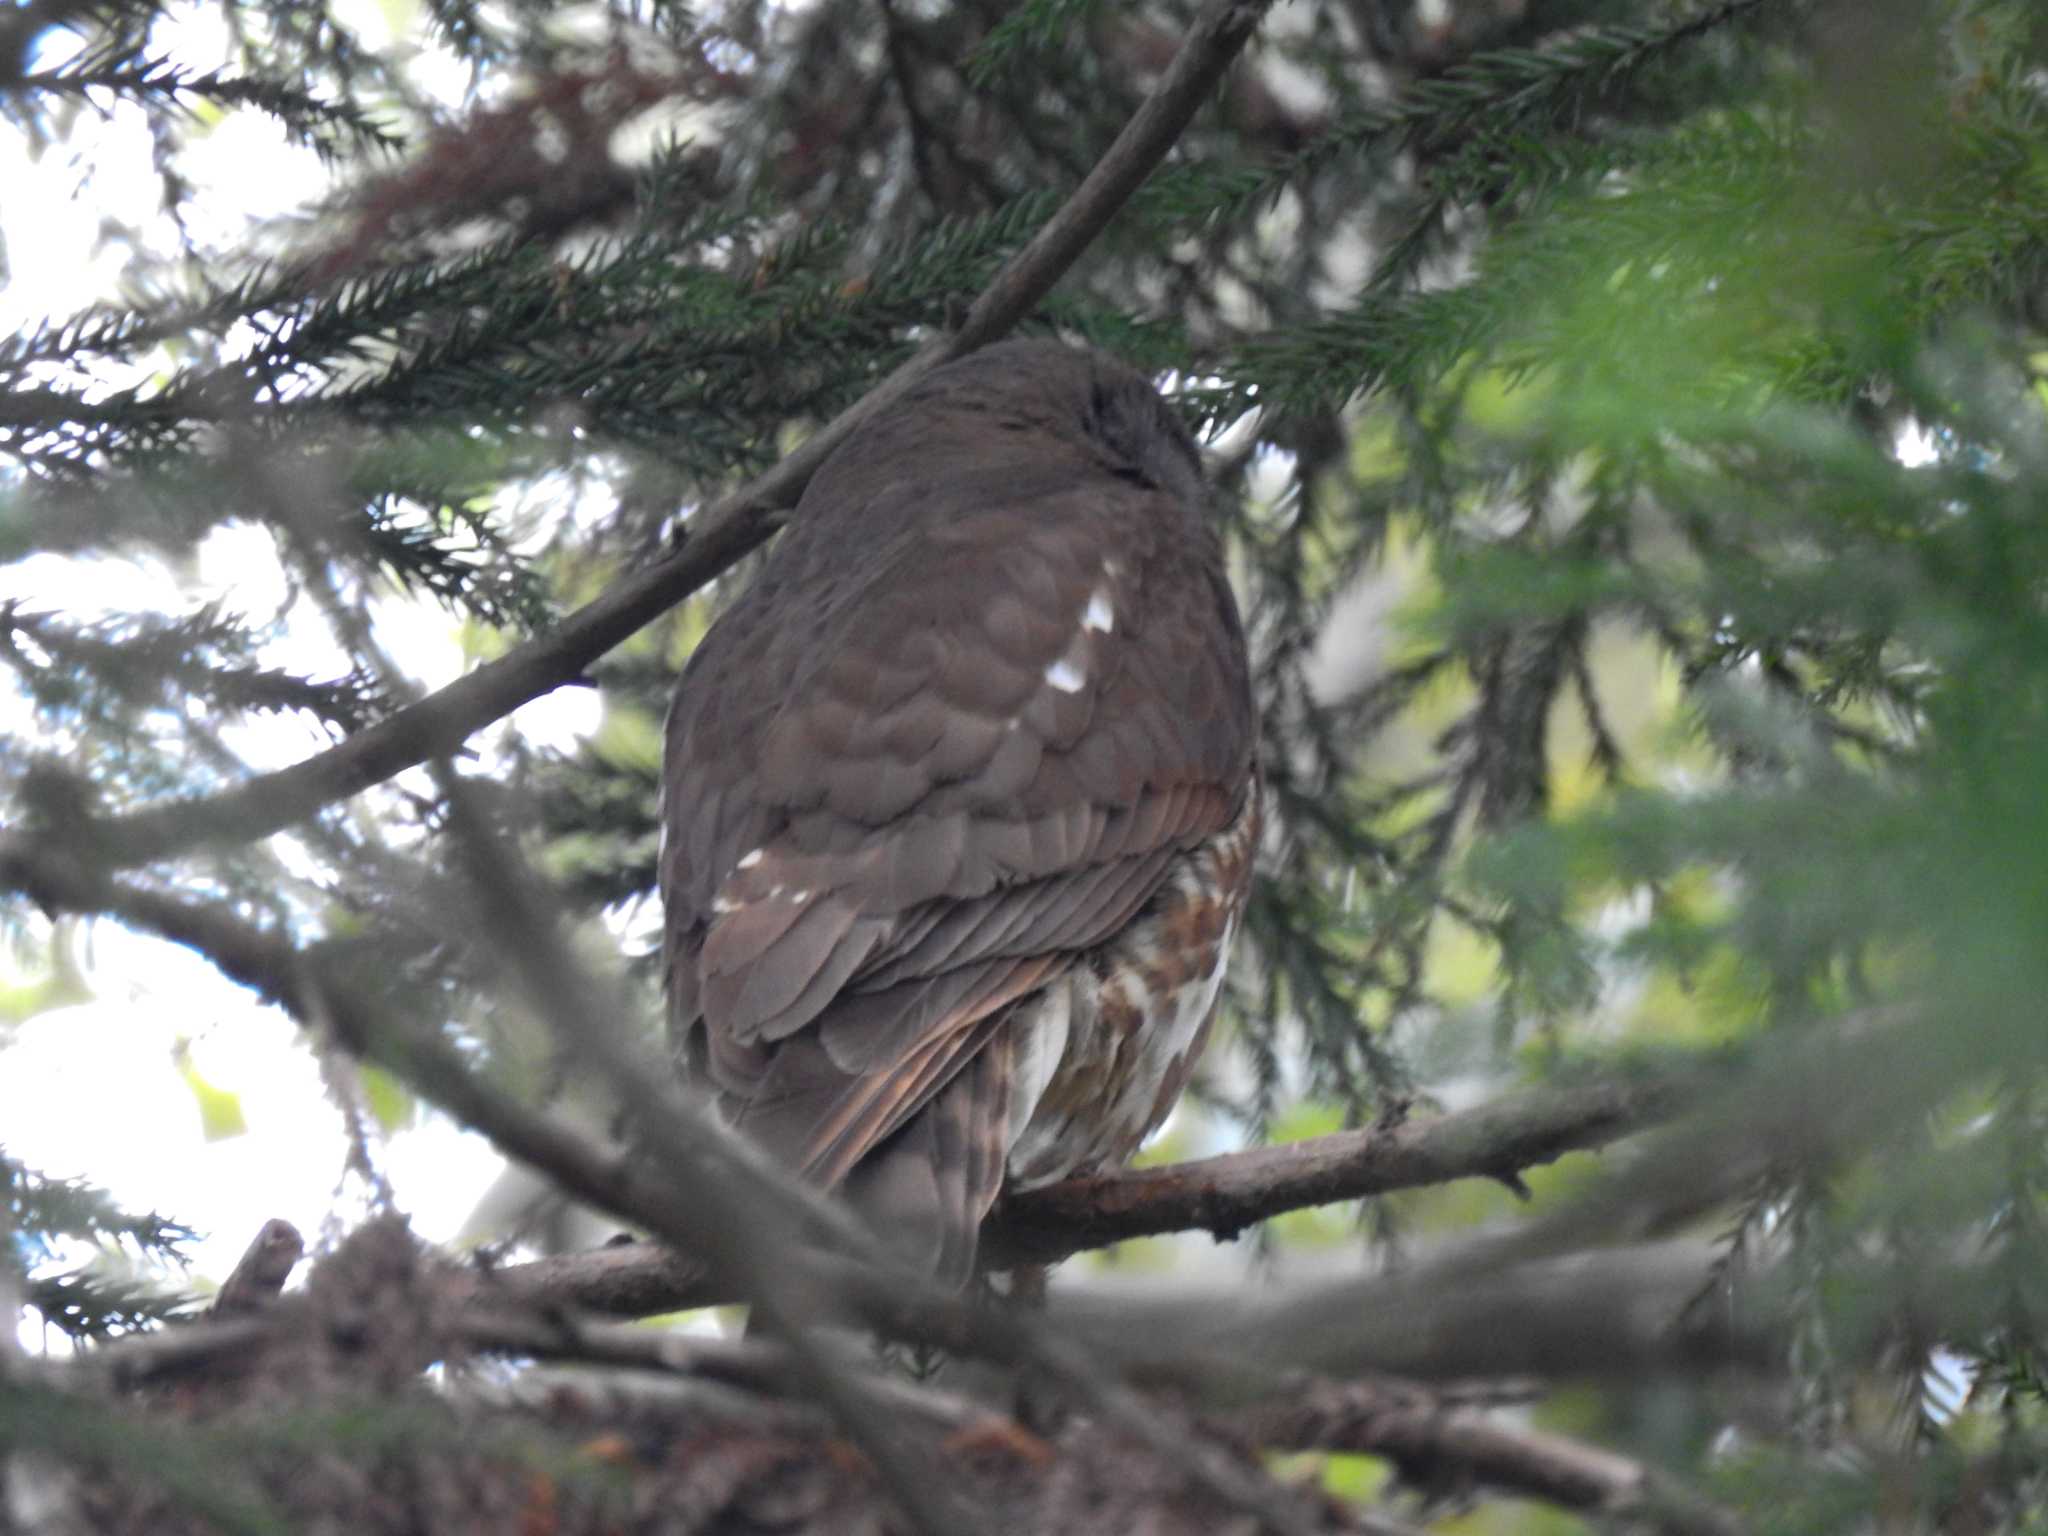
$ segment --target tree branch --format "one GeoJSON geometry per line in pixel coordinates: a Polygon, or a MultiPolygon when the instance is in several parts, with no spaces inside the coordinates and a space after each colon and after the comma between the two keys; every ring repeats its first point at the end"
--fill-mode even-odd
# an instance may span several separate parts
{"type": "Polygon", "coordinates": [[[1142,1383],[1188,1387],[1213,1402],[1265,1393],[1275,1375],[1295,1371],[1342,1377],[1379,1373],[1440,1382],[1503,1377],[1634,1377],[1653,1371],[1698,1372],[1734,1364],[1769,1370],[1782,1366],[1790,1306],[1786,1277],[1771,1269],[1751,1277],[1724,1268],[1719,1244],[1688,1239],[1627,1247],[1591,1248],[1552,1258],[1495,1261],[1500,1245],[1478,1241],[1408,1270],[1256,1293],[1237,1285],[1196,1287],[1162,1299],[1068,1289],[1056,1297],[1055,1322],[1093,1355],[1142,1383]]]}
{"type": "MultiPolygon", "coordinates": [[[[1606,1518],[1639,1520],[1680,1536],[1732,1536],[1743,1528],[1733,1515],[1651,1467],[1599,1447],[1515,1424],[1466,1400],[1388,1377],[1345,1382],[1315,1378],[1293,1383],[1228,1420],[1253,1444],[1273,1450],[1354,1452],[1386,1457],[1409,1479],[1427,1486],[1483,1484],[1606,1518]]],[[[805,1384],[786,1347],[769,1341],[713,1338],[582,1320],[557,1309],[496,1306],[439,1315],[433,1327],[447,1342],[471,1350],[660,1375],[793,1403],[783,1414],[787,1428],[820,1432],[832,1420],[806,1401],[805,1384]]],[[[255,1325],[200,1323],[121,1340],[84,1357],[85,1373],[129,1388],[182,1377],[227,1360],[245,1359],[297,1330],[316,1325],[305,1309],[288,1307],[255,1325]]],[[[873,1411],[963,1436],[1015,1444],[1035,1438],[975,1399],[867,1370],[850,1361],[844,1364],[853,1394],[873,1411]]]]}
{"type": "Polygon", "coordinates": [[[1295,1394],[1266,1401],[1236,1419],[1259,1445],[1275,1449],[1336,1451],[1380,1455],[1394,1461],[1405,1477],[1424,1484],[1475,1483],[1524,1494],[1608,1520],[1637,1520],[1681,1536],[1734,1536],[1745,1528],[1733,1514],[1649,1466],[1600,1447],[1506,1422],[1495,1413],[1457,1404],[1404,1382],[1379,1380],[1344,1382],[1317,1380],[1295,1394]]]}
{"type": "Polygon", "coordinates": [[[1168,1166],[1117,1171],[1012,1195],[997,1208],[984,1241],[991,1269],[1054,1261],[1079,1251],[1166,1232],[1203,1229],[1222,1240],[1282,1212],[1472,1177],[1512,1180],[1522,1171],[1575,1150],[1597,1148],[1673,1114],[1685,1095],[1678,1082],[1641,1080],[1538,1087],[1514,1092],[1475,1108],[1168,1166]]]}
{"type": "Polygon", "coordinates": [[[923,348],[874,389],[754,481],[686,520],[681,548],[656,564],[624,578],[556,626],[320,754],[216,794],[60,828],[0,835],[0,886],[24,890],[36,880],[38,865],[63,852],[102,872],[154,863],[206,843],[245,843],[273,833],[421,762],[453,752],[470,734],[581,674],[589,664],[719,574],[769,537],[822,462],[854,431],[934,368],[998,338],[1031,311],[1162,160],[1249,38],[1271,0],[1209,0],[1155,89],[1075,192],[975,300],[958,331],[923,348]]]}
{"type": "MultiPolygon", "coordinates": [[[[776,1342],[709,1338],[518,1310],[447,1312],[423,1298],[416,1314],[380,1316],[373,1325],[396,1328],[411,1356],[458,1360],[481,1352],[580,1366],[573,1374],[523,1371],[507,1382],[457,1372],[435,1399],[513,1408],[585,1445],[658,1435],[668,1476],[717,1478],[718,1452],[750,1437],[770,1437],[775,1459],[813,1467],[846,1466],[842,1428],[818,1404],[791,1350],[776,1342]],[[592,1443],[589,1429],[601,1425],[611,1432],[592,1443]]],[[[1150,1504],[1180,1512],[1170,1523],[1139,1519],[1143,1529],[1214,1530],[1215,1500],[1191,1465],[1190,1441],[1250,1483],[1271,1487],[1245,1434],[1191,1421],[1166,1456],[1091,1417],[1072,1420],[1043,1438],[978,1400],[876,1369],[853,1340],[833,1346],[853,1396],[869,1414],[909,1426],[949,1481],[971,1490],[1002,1528],[1121,1529],[1114,1520],[1075,1524],[1082,1511],[1104,1516],[1097,1491],[1119,1490],[1142,1517],[1150,1504]]],[[[321,1392],[389,1359],[377,1344],[366,1344],[361,1297],[344,1282],[327,1286],[327,1307],[298,1296],[255,1319],[203,1322],[110,1342],[65,1365],[39,1368],[36,1380],[75,1400],[103,1391],[217,1378],[265,1381],[272,1404],[302,1415],[316,1411],[321,1392]]],[[[1230,1528],[1418,1536],[1418,1528],[1371,1510],[1344,1515],[1333,1502],[1307,1503],[1300,1519],[1230,1528]]],[[[820,1530],[872,1523],[836,1505],[800,1526],[820,1530]]],[[[863,1507],[876,1501],[877,1481],[863,1463],[855,1489],[863,1507]]],[[[465,1413],[466,1434],[476,1436],[477,1419],[465,1413]]],[[[951,1529],[996,1529],[987,1521],[951,1529]]]]}
{"type": "MultiPolygon", "coordinates": [[[[1683,1093],[1673,1082],[1597,1082],[1522,1090],[1473,1109],[1157,1168],[1128,1170],[1071,1180],[1009,1197],[994,1211],[981,1239],[987,1269],[1056,1262],[1075,1253],[1136,1238],[1199,1228],[1222,1238],[1286,1211],[1473,1177],[1504,1178],[1574,1150],[1597,1148],[1673,1114],[1683,1093]]],[[[728,1300],[707,1285],[703,1269],[679,1254],[651,1245],[624,1245],[508,1266],[478,1277],[476,1298],[566,1307],[618,1316],[639,1316],[728,1300]]]]}

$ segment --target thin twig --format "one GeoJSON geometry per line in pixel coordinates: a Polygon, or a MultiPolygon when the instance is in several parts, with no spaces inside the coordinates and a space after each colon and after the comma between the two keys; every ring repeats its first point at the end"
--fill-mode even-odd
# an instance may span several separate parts
{"type": "Polygon", "coordinates": [[[1675,1080],[1617,1081],[1525,1089],[1465,1110],[1156,1168],[1126,1170],[1073,1180],[1012,1196],[999,1207],[984,1238],[990,1268],[1052,1262],[1078,1251],[1165,1232],[1203,1229],[1223,1239],[1281,1212],[1472,1177],[1506,1179],[1572,1151],[1595,1148],[1648,1127],[1676,1111],[1686,1092],[1675,1080]]]}

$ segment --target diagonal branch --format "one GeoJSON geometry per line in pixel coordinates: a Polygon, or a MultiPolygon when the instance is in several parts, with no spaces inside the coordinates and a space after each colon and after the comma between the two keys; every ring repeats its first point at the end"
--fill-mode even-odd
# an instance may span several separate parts
{"type": "Polygon", "coordinates": [[[1245,44],[1272,0],[1208,0],[1158,84],[1081,185],[1023,249],[996,274],[953,335],[937,339],[763,475],[687,520],[681,547],[661,561],[621,580],[556,626],[323,753],[213,795],[41,832],[14,832],[0,838],[0,887],[26,889],[39,863],[62,851],[102,872],[154,863],[207,843],[243,843],[267,836],[430,758],[449,755],[472,733],[581,674],[589,664],[722,572],[769,537],[820,465],[857,427],[902,396],[924,374],[1001,336],[1032,310],[1164,158],[1245,44]]]}

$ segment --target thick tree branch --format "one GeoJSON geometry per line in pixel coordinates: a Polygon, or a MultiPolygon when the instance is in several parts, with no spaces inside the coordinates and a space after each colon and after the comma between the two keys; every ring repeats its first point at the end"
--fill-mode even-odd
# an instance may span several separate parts
{"type": "MultiPolygon", "coordinates": [[[[983,1233],[982,1258],[989,1269],[1046,1262],[1134,1238],[1202,1228],[1222,1238],[1286,1211],[1471,1177],[1505,1178],[1574,1150],[1598,1147],[1650,1125],[1676,1110],[1683,1092],[1670,1082],[1637,1081],[1531,1088],[1471,1109],[1158,1168],[1130,1170],[1073,1180],[1011,1197],[998,1207],[983,1233]]],[[[650,1245],[631,1244],[496,1269],[478,1282],[479,1296],[574,1308],[618,1316],[638,1316],[725,1300],[707,1285],[704,1270],[675,1253],[650,1245]]]]}
{"type": "Polygon", "coordinates": [[[1684,1091],[1673,1081],[1634,1080],[1523,1089],[1470,1109],[1163,1167],[1129,1170],[1074,1180],[1013,1196],[999,1206],[985,1240],[990,1268],[1055,1261],[1082,1250],[1166,1232],[1203,1229],[1222,1240],[1282,1212],[1471,1177],[1513,1181],[1520,1172],[1572,1151],[1599,1147],[1665,1118],[1679,1106],[1684,1091]]]}
{"type": "Polygon", "coordinates": [[[111,818],[0,836],[0,886],[26,890],[51,857],[68,856],[102,872],[154,863],[206,843],[243,843],[269,835],[430,758],[451,754],[472,733],[581,674],[592,662],[722,572],[769,537],[822,462],[861,424],[899,398],[924,374],[1001,336],[1031,311],[1163,159],[1245,44],[1272,0],[1209,0],[1158,84],[1078,189],[974,301],[958,331],[923,348],[868,394],[754,481],[687,519],[681,549],[654,565],[624,578],[555,627],[320,754],[216,794],[111,818]]]}
{"type": "MultiPolygon", "coordinates": [[[[411,1311],[387,1290],[381,1312],[366,1318],[362,1293],[323,1269],[324,1284],[255,1319],[197,1324],[112,1342],[73,1362],[38,1369],[37,1382],[73,1401],[101,1397],[106,1391],[169,1383],[202,1393],[211,1381],[264,1382],[270,1404],[314,1418],[324,1393],[388,1370],[392,1358],[460,1360],[484,1352],[574,1365],[574,1374],[522,1371],[510,1380],[454,1372],[434,1400],[493,1410],[509,1407],[590,1447],[644,1439],[660,1444],[665,1475],[679,1485],[720,1482],[721,1458],[738,1445],[762,1444],[775,1461],[814,1469],[846,1466],[844,1429],[820,1408],[791,1350],[775,1342],[707,1338],[516,1310],[447,1312],[424,1293],[411,1311]],[[593,1442],[585,1425],[609,1431],[593,1442]]],[[[1216,1530],[1215,1496],[1190,1474],[1189,1440],[1248,1480],[1270,1487],[1243,1431],[1190,1422],[1167,1456],[1091,1417],[1072,1420],[1044,1438],[975,1399],[877,1370],[861,1345],[845,1339],[834,1351],[856,1398],[870,1414],[909,1427],[947,1479],[973,1491],[989,1518],[950,1529],[1121,1529],[1116,1520],[1075,1523],[1080,1514],[1105,1515],[1097,1490],[1121,1492],[1181,1512],[1170,1524],[1141,1517],[1139,1529],[1216,1530]]],[[[1347,1514],[1331,1501],[1304,1501],[1300,1521],[1229,1524],[1232,1530],[1350,1531],[1366,1536],[1417,1536],[1417,1528],[1371,1510],[1347,1514]]],[[[802,1528],[868,1527],[877,1482],[863,1462],[854,1485],[859,1500],[802,1528]]],[[[465,1412],[463,1435],[475,1436],[477,1419],[465,1412]]]]}
{"type": "MultiPolygon", "coordinates": [[[[1049,1370],[1079,1391],[1131,1406],[1099,1369],[1115,1363],[1143,1378],[1177,1379],[1190,1360],[1267,1378],[1276,1370],[1387,1371],[1415,1377],[1632,1371],[1778,1359],[1777,1309],[1686,1308],[1711,1288],[1713,1247],[1609,1250],[1611,1217],[1630,1193],[1655,1192],[1657,1209],[1697,1211],[1775,1145],[1790,1099],[1807,1106],[1796,1132],[1807,1150],[1867,1129],[1870,1096],[1896,1110],[1889,1093],[1842,1096],[1816,1117],[1812,1075],[1839,1057],[1839,1039],[1799,1040],[1723,1088],[1618,1179],[1559,1213],[1402,1274],[1253,1299],[1238,1291],[1144,1305],[1063,1299],[1059,1339],[901,1273],[789,1241],[792,1232],[844,1233],[849,1219],[707,1122],[656,1080],[641,1085],[648,1154],[631,1157],[501,1096],[430,1028],[380,1016],[343,955],[299,951],[227,910],[101,881],[73,888],[39,893],[59,906],[103,911],[201,950],[228,974],[319,1019],[511,1154],[544,1170],[568,1193],[646,1226],[725,1277],[720,1287],[698,1285],[670,1257],[622,1251],[476,1280],[477,1298],[568,1302],[594,1309],[643,1312],[748,1293],[749,1246],[774,1227],[780,1288],[806,1312],[822,1308],[955,1349],[1049,1370]],[[584,1283],[583,1264],[606,1266],[601,1285],[584,1283]],[[1677,1188],[1679,1163],[1691,1170],[1689,1190],[1677,1188]]],[[[1347,1137],[1335,1148],[1277,1149],[1249,1156],[1252,1186],[1264,1175],[1295,1199],[1328,1198],[1464,1173],[1502,1176],[1517,1157],[1607,1141],[1621,1132],[1633,1089],[1537,1089],[1517,1101],[1347,1137]]],[[[1170,1171],[1125,1176],[1165,1191],[1155,1224],[1204,1220],[1201,1190],[1234,1187],[1242,1170],[1212,1164],[1191,1176],[1170,1171]]],[[[1863,1051],[1909,1055],[1911,1042],[1865,1026],[1853,1038],[1863,1051]]],[[[1671,1103],[1650,1090],[1641,1113],[1666,1113],[1671,1103]]],[[[1234,1225],[1252,1209],[1241,1192],[1223,1225],[1234,1225]]],[[[1143,1231],[1146,1222],[1122,1214],[1116,1231],[1143,1231]]]]}

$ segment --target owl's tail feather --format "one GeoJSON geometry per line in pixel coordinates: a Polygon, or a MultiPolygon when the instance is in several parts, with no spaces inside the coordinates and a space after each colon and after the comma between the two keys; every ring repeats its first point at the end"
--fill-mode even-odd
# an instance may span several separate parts
{"type": "Polygon", "coordinates": [[[1013,1050],[1008,1030],[999,1028],[918,1115],[874,1149],[847,1175],[844,1196],[862,1218],[907,1261],[947,1285],[964,1286],[973,1274],[979,1229],[1001,1187],[1008,1148],[1012,1093],[1013,1050]]]}

